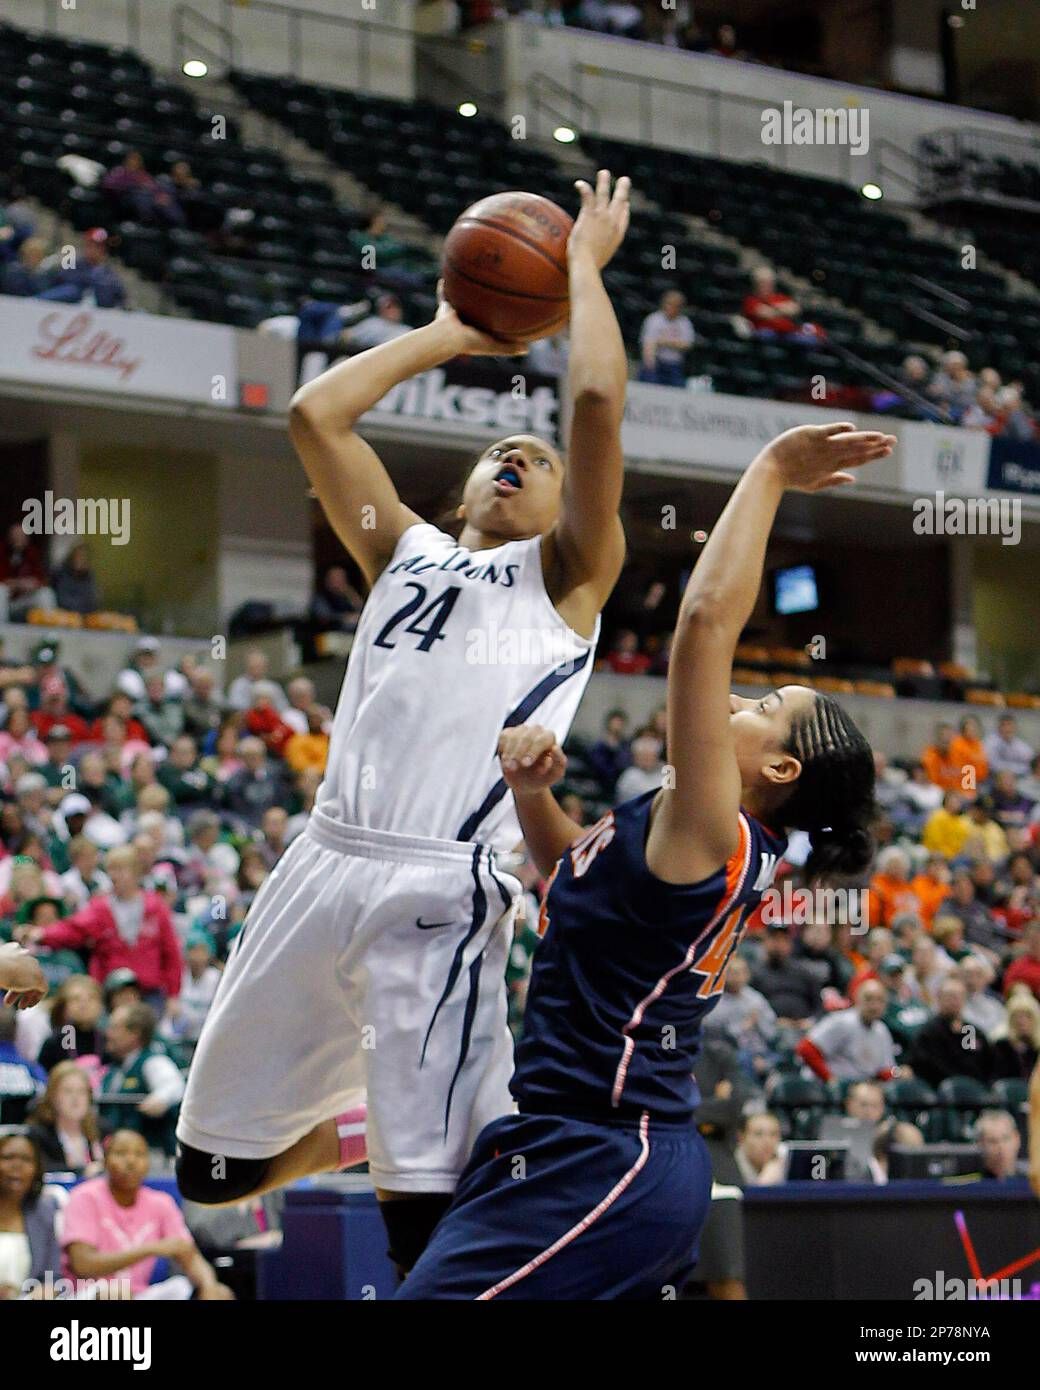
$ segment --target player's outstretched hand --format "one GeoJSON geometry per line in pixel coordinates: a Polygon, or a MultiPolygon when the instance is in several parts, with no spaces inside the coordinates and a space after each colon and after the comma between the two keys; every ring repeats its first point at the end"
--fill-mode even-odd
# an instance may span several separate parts
{"type": "Polygon", "coordinates": [[[538,726],[523,725],[504,730],[499,739],[498,752],[502,767],[504,780],[513,792],[522,794],[540,791],[550,787],[562,777],[566,768],[567,760],[552,731],[538,726]]]}
{"type": "Polygon", "coordinates": [[[435,317],[437,321],[447,322],[452,328],[458,340],[456,355],[516,356],[526,354],[529,344],[521,340],[500,340],[462,321],[456,311],[444,297],[443,279],[437,285],[438,306],[435,317]]]}
{"type": "Polygon", "coordinates": [[[573,256],[583,251],[590,253],[598,269],[603,269],[609,262],[621,243],[627,230],[630,216],[630,180],[627,175],[619,177],[611,194],[611,174],[607,169],[598,170],[595,190],[584,180],[575,181],[581,198],[581,209],[569,236],[568,255],[573,256]]]}
{"type": "Polygon", "coordinates": [[[3,1002],[6,1007],[28,1009],[41,1001],[47,994],[47,982],[39,962],[35,957],[14,942],[0,946],[0,988],[5,991],[3,1002]]]}
{"type": "Polygon", "coordinates": [[[858,431],[852,423],[843,422],[819,426],[799,426],[784,432],[768,444],[756,461],[776,470],[785,489],[806,492],[815,492],[829,487],[850,484],[855,480],[848,470],[888,456],[897,442],[895,436],[877,431],[858,431]]]}

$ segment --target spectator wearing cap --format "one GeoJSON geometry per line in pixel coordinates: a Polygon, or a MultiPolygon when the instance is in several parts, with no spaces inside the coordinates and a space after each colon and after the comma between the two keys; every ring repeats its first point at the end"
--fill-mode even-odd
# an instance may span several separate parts
{"type": "Polygon", "coordinates": [[[968,954],[959,964],[959,974],[965,985],[966,997],[962,1012],[964,1021],[978,1028],[990,1038],[1005,1021],[1005,1009],[1001,1000],[990,988],[996,977],[996,972],[991,962],[979,953],[968,954]]]}
{"type": "Polygon", "coordinates": [[[111,881],[100,865],[100,854],[98,846],[82,832],[71,837],[68,844],[68,855],[71,866],[61,876],[64,899],[73,912],[82,907],[91,896],[111,892],[111,881]]]}
{"type": "Polygon", "coordinates": [[[81,542],[73,547],[53,572],[52,581],[58,608],[87,615],[97,612],[101,606],[96,580],[91,568],[89,546],[81,542]]]}
{"type": "Polygon", "coordinates": [[[78,304],[89,298],[99,309],[127,308],[125,285],[109,261],[108,247],[109,235],[105,228],[95,227],[83,233],[75,264],[57,269],[49,286],[36,297],[46,300],[78,304]]]}
{"type": "Polygon", "coordinates": [[[52,793],[56,793],[59,800],[63,790],[71,784],[75,777],[75,770],[70,759],[73,742],[72,732],[68,724],[54,723],[48,730],[44,740],[47,753],[47,760],[37,768],[45,779],[52,793]]]}
{"type": "Polygon", "coordinates": [[[264,811],[271,806],[284,804],[287,795],[282,769],[269,760],[266,747],[260,738],[251,736],[242,739],[238,747],[244,766],[229,778],[225,786],[225,804],[229,812],[250,828],[259,827],[264,811]]]}
{"type": "Polygon", "coordinates": [[[188,694],[188,681],[179,671],[169,670],[163,673],[159,658],[160,642],[155,636],[146,635],[137,639],[129,663],[116,677],[116,688],[127,695],[133,703],[146,699],[146,681],[149,676],[157,673],[162,674],[166,696],[175,699],[182,699],[188,694]]]}
{"type": "MultiPolygon", "coordinates": [[[[227,705],[230,710],[244,712],[254,705],[254,687],[256,683],[269,680],[268,672],[269,666],[267,655],[261,649],[253,648],[246,653],[244,672],[232,681],[227,694],[227,705]]],[[[275,683],[276,694],[271,694],[276,709],[280,712],[287,706],[288,701],[280,686],[275,683]]]]}
{"type": "Polygon", "coordinates": [[[218,690],[216,675],[212,668],[198,665],[189,677],[189,690],[183,702],[184,720],[184,732],[200,742],[217,734],[225,713],[224,701],[218,690]]]}
{"type": "Polygon", "coordinates": [[[998,721],[996,730],[985,738],[985,746],[992,773],[1011,772],[1018,778],[1027,777],[1034,757],[1034,751],[1027,742],[1018,736],[1016,718],[1011,715],[1003,715],[998,721]]]}
{"type": "Polygon", "coordinates": [[[119,967],[109,973],[103,982],[104,1013],[109,1016],[119,1007],[143,1002],[143,992],[136,973],[130,967],[119,967]]]}
{"type": "Polygon", "coordinates": [[[38,707],[40,696],[39,688],[46,678],[53,677],[60,681],[71,709],[85,717],[92,714],[92,703],[74,672],[61,664],[59,644],[52,639],[45,639],[35,645],[31,655],[34,671],[34,687],[29,690],[29,709],[38,707]]]}
{"type": "Polygon", "coordinates": [[[696,340],[692,322],[684,312],[685,298],[681,292],[673,289],[663,292],[657,309],[645,318],[640,331],[641,381],[670,386],[684,387],[686,376],[685,362],[687,353],[696,340]]]}
{"type": "Polygon", "coordinates": [[[819,991],[814,975],[803,964],[792,959],[793,941],[789,928],[783,923],[772,923],[767,929],[764,944],[764,958],[752,972],[751,983],[769,1002],[781,1025],[787,1024],[802,1027],[816,1014],[820,1006],[819,991]]]}
{"type": "Polygon", "coordinates": [[[32,608],[53,609],[56,605],[53,591],[49,585],[43,555],[35,542],[29,539],[21,523],[14,523],[8,527],[5,540],[0,545],[0,591],[7,599],[7,615],[11,621],[23,621],[32,608]]]}
{"type": "Polygon", "coordinates": [[[906,960],[899,953],[893,952],[882,959],[877,966],[877,978],[886,987],[887,995],[885,1011],[882,1017],[892,1036],[900,1057],[904,1056],[915,1033],[931,1016],[931,1010],[914,995],[908,980],[906,960]]]}
{"type": "Polygon", "coordinates": [[[910,1050],[909,1061],[914,1073],[935,1089],[950,1076],[967,1076],[984,1083],[990,1080],[992,1063],[991,1047],[984,1033],[964,1022],[963,1013],[968,993],[963,982],[957,975],[951,975],[938,987],[935,1016],[918,1031],[910,1050]]]}
{"type": "Polygon", "coordinates": [[[185,963],[180,994],[175,1008],[167,1013],[160,1030],[162,1036],[173,1041],[192,1043],[197,1042],[221,978],[221,972],[214,963],[215,944],[211,936],[201,928],[193,928],[185,941],[185,963]]]}
{"type": "Polygon", "coordinates": [[[85,906],[64,921],[33,931],[30,939],[40,945],[89,950],[89,974],[101,982],[116,968],[126,966],[136,973],[146,998],[162,1009],[166,1000],[179,995],[182,971],[181,949],[169,908],[159,893],[141,891],[136,851],[126,845],[110,851],[105,865],[113,885],[112,892],[89,900],[85,906]]]}
{"type": "Polygon", "coordinates": [[[1004,975],[1003,988],[1006,997],[1018,985],[1026,986],[1036,998],[1040,1000],[1040,920],[1029,923],[1023,935],[1024,950],[1010,965],[1004,975]]]}
{"type": "Polygon", "coordinates": [[[867,979],[858,990],[853,1008],[830,1013],[815,1023],[796,1048],[797,1055],[823,1080],[840,1079],[860,1080],[869,1078],[887,1080],[898,1074],[894,1041],[883,1019],[887,1003],[887,991],[881,981],[867,979]]]}
{"type": "Polygon", "coordinates": [[[48,747],[38,738],[27,708],[17,706],[8,710],[3,729],[0,732],[0,762],[7,762],[13,754],[20,755],[28,763],[40,769],[48,760],[48,747]]]}
{"type": "Polygon", "coordinates": [[[134,711],[153,744],[169,748],[183,731],[184,723],[184,712],[181,700],[169,694],[164,675],[160,670],[148,674],[145,680],[145,697],[135,705],[134,711]]]}

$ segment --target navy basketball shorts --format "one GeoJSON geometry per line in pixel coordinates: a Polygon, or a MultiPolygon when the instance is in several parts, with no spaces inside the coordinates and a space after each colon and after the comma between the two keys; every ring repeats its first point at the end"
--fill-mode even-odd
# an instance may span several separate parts
{"type": "Polygon", "coordinates": [[[655,1123],[647,1114],[630,1125],[602,1124],[557,1114],[529,1113],[501,1117],[482,1129],[449,1209],[419,1261],[395,1296],[404,1300],[570,1299],[675,1299],[696,1263],[699,1236],[710,1202],[711,1168],[706,1146],[693,1124],[655,1123]]]}

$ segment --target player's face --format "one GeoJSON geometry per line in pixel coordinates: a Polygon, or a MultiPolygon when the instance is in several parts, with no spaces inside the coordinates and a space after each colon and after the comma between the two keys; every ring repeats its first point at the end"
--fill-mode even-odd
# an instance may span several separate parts
{"type": "Polygon", "coordinates": [[[794,719],[810,713],[815,699],[815,693],[804,686],[786,686],[757,699],[747,699],[730,694],[730,720],[743,787],[782,786],[795,780],[802,767],[793,755],[784,751],[794,719]]]}
{"type": "Polygon", "coordinates": [[[520,434],[508,437],[489,446],[473,469],[466,483],[462,504],[466,521],[480,531],[510,539],[520,539],[543,534],[550,530],[558,517],[564,470],[563,460],[552,447],[536,436],[520,434]]]}

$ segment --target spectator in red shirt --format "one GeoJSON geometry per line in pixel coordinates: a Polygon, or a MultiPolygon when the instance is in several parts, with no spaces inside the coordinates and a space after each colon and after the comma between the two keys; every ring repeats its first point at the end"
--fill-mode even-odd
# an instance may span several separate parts
{"type": "Polygon", "coordinates": [[[148,736],[143,724],[133,716],[133,701],[126,692],[119,690],[112,694],[103,713],[96,718],[90,727],[90,737],[92,741],[102,743],[111,741],[115,726],[110,726],[106,734],[105,720],[110,716],[115,716],[123,722],[121,742],[125,739],[136,740],[147,746],[148,736]]]}
{"type": "Polygon", "coordinates": [[[42,554],[34,542],[30,541],[20,523],[15,523],[8,528],[6,540],[0,544],[0,583],[4,586],[8,602],[8,614],[13,621],[22,620],[31,608],[38,607],[49,609],[56,607],[56,599],[50,587],[42,554]]]}
{"type": "Polygon", "coordinates": [[[638,638],[635,632],[629,629],[624,629],[617,634],[612,649],[607,658],[607,662],[611,670],[617,674],[644,674],[650,666],[650,658],[638,650],[638,638]]]}
{"type": "Polygon", "coordinates": [[[1024,984],[1030,989],[1035,997],[1040,1001],[1040,922],[1031,922],[1023,934],[1025,950],[1009,967],[1005,973],[1003,981],[1003,992],[1006,997],[1016,984],[1024,984]]]}
{"type": "Polygon", "coordinates": [[[274,681],[261,680],[254,683],[252,705],[244,715],[245,732],[261,739],[272,756],[282,757],[287,744],[294,735],[294,729],[282,719],[276,703],[280,690],[274,681]]]}
{"type": "Polygon", "coordinates": [[[745,297],[742,307],[743,316],[751,324],[756,337],[769,340],[780,336],[795,342],[817,343],[825,336],[817,325],[800,322],[802,310],[800,304],[791,296],[777,289],[775,273],[769,266],[760,266],[752,273],[753,291],[745,297]]]}
{"type": "Polygon", "coordinates": [[[90,949],[88,973],[101,984],[115,969],[130,968],[138,978],[146,1001],[160,1012],[180,993],[183,971],[182,952],[169,907],[159,893],[141,890],[137,854],[133,846],[119,846],[108,852],[105,869],[112,881],[112,892],[90,898],[84,907],[65,920],[31,931],[30,942],[53,948],[90,949]]]}
{"type": "Polygon", "coordinates": [[[32,722],[39,736],[44,740],[53,726],[59,724],[68,728],[74,743],[89,741],[90,731],[86,722],[69,708],[68,687],[61,675],[55,672],[49,672],[40,680],[40,708],[32,713],[32,722]]]}

